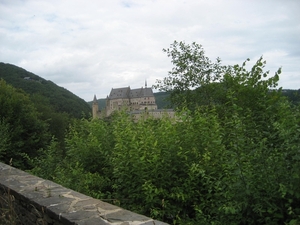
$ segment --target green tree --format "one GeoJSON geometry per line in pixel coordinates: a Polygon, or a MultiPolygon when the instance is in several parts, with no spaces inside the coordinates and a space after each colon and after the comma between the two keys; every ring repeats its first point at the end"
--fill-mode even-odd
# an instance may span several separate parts
{"type": "Polygon", "coordinates": [[[39,119],[38,113],[27,95],[22,91],[14,88],[1,79],[0,82],[0,110],[1,132],[4,138],[1,142],[2,148],[2,154],[1,161],[8,163],[11,159],[14,166],[24,169],[28,168],[28,165],[24,157],[24,154],[32,157],[36,155],[38,149],[45,147],[49,139],[49,136],[47,130],[47,125],[39,119]]]}
{"type": "Polygon", "coordinates": [[[10,134],[9,125],[5,120],[3,117],[1,121],[0,119],[0,138],[1,136],[0,143],[0,158],[2,159],[4,156],[6,152],[10,150],[10,141],[11,139],[10,134]]]}
{"type": "Polygon", "coordinates": [[[221,60],[217,57],[216,62],[212,62],[206,55],[202,46],[194,42],[190,45],[183,42],[174,41],[169,48],[162,50],[168,55],[166,56],[171,57],[171,61],[174,66],[170,72],[169,70],[168,76],[161,80],[157,80],[156,85],[153,86],[161,91],[170,92],[170,98],[171,104],[175,107],[184,108],[186,106],[191,109],[195,109],[195,106],[206,104],[211,101],[212,93],[215,88],[206,85],[219,82],[225,72],[229,68],[221,65],[221,60]],[[199,97],[199,93],[201,93],[201,98],[199,97]]]}
{"type": "Polygon", "coordinates": [[[65,152],[62,152],[58,140],[52,140],[51,144],[44,150],[42,150],[40,157],[35,157],[31,162],[36,166],[32,171],[33,173],[46,179],[49,179],[61,184],[72,189],[93,196],[91,197],[110,199],[111,185],[110,179],[112,178],[112,169],[110,161],[114,143],[110,128],[108,127],[109,123],[103,120],[91,120],[84,119],[80,120],[73,120],[65,138],[65,152]]]}
{"type": "Polygon", "coordinates": [[[47,123],[50,135],[60,144],[58,146],[60,147],[61,151],[64,151],[65,143],[65,136],[68,130],[70,123],[71,125],[72,118],[71,114],[69,114],[65,112],[59,112],[55,110],[53,105],[51,104],[50,103],[49,99],[39,94],[30,94],[30,99],[33,103],[38,112],[39,119],[47,123]]]}
{"type": "MultiPolygon", "coordinates": [[[[292,107],[281,94],[281,89],[276,90],[281,69],[276,72],[274,76],[269,76],[269,72],[264,72],[265,62],[261,57],[250,70],[246,70],[246,64],[224,67],[217,63],[213,64],[205,57],[202,47],[193,43],[191,46],[175,42],[170,50],[165,50],[175,66],[167,78],[162,81],[158,81],[157,87],[171,92],[171,101],[181,108],[185,106],[194,111],[190,121],[196,118],[206,117],[213,108],[217,114],[218,121],[221,131],[221,144],[223,151],[210,151],[210,158],[214,157],[214,160],[208,160],[214,165],[219,165],[218,169],[219,173],[210,166],[204,168],[202,163],[194,163],[194,171],[205,175],[205,180],[201,179],[199,185],[207,184],[206,189],[211,197],[201,197],[202,201],[195,203],[196,211],[195,217],[198,222],[221,224],[269,224],[288,223],[293,224],[299,222],[299,196],[295,191],[299,186],[299,176],[294,172],[300,169],[297,155],[299,143],[297,139],[299,126],[298,109],[292,107]],[[211,182],[217,177],[220,188],[216,189],[216,183],[211,182]],[[201,117],[197,117],[197,112],[201,112],[201,117]],[[209,211],[204,210],[209,206],[209,211]],[[207,65],[202,67],[198,65],[207,65]],[[214,205],[218,205],[217,209],[214,205]]],[[[191,130],[186,140],[197,143],[197,139],[192,139],[191,130]]],[[[193,126],[194,122],[189,125],[193,126]]]]}

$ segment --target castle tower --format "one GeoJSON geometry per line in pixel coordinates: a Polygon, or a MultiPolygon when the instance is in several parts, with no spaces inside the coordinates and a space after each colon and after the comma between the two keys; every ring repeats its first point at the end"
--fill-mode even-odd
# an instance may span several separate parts
{"type": "Polygon", "coordinates": [[[99,107],[98,106],[98,102],[95,94],[94,97],[92,107],[92,113],[93,119],[97,118],[98,116],[99,107]]]}
{"type": "Polygon", "coordinates": [[[146,93],[147,89],[146,91],[147,87],[147,80],[145,78],[145,87],[143,95],[145,95],[143,97],[147,96],[146,95],[146,93]]]}

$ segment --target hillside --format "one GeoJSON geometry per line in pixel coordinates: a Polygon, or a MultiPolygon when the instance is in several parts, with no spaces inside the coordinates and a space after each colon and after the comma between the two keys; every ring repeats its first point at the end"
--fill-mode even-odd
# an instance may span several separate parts
{"type": "Polygon", "coordinates": [[[0,78],[4,79],[6,82],[16,88],[20,88],[30,95],[37,95],[45,97],[44,101],[49,102],[56,112],[63,113],[67,113],[76,118],[80,118],[83,114],[88,116],[91,112],[91,109],[87,103],[82,99],[65,89],[48,80],[46,80],[24,69],[11,64],[0,63],[0,78]]]}
{"type": "Polygon", "coordinates": [[[296,90],[287,89],[283,89],[282,92],[283,96],[286,96],[290,102],[296,105],[299,105],[300,103],[300,89],[296,90]]]}

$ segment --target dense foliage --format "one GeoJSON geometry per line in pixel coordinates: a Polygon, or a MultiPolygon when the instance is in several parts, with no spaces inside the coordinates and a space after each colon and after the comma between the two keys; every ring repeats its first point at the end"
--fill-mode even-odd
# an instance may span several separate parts
{"type": "Polygon", "coordinates": [[[287,89],[283,89],[282,92],[282,94],[288,98],[288,100],[292,102],[293,104],[298,105],[300,104],[300,89],[296,90],[287,89]]]}
{"type": "Polygon", "coordinates": [[[18,90],[7,84],[4,80],[0,79],[0,136],[1,134],[0,143],[0,160],[9,164],[12,160],[14,165],[20,168],[27,168],[28,165],[24,159],[25,154],[30,157],[34,157],[39,149],[46,146],[50,138],[47,124],[39,118],[39,114],[27,95],[22,90],[18,90]]]}
{"type": "MultiPolygon", "coordinates": [[[[66,139],[66,155],[57,153],[55,140],[47,150],[43,158],[37,158],[32,161],[36,166],[33,173],[53,180],[71,188],[140,213],[174,224],[300,224],[300,176],[299,107],[290,104],[282,95],[280,89],[275,91],[281,72],[280,68],[273,77],[263,70],[265,63],[261,57],[255,64],[250,71],[246,70],[246,64],[227,67],[219,78],[219,83],[203,83],[200,88],[208,90],[213,87],[218,89],[211,93],[205,104],[189,108],[192,102],[183,105],[175,118],[149,119],[135,122],[124,112],[116,114],[108,120],[78,120],[71,128],[66,139]]],[[[185,98],[186,90],[182,90],[180,98],[185,98]]],[[[200,91],[198,97],[202,97],[200,91]]]]}

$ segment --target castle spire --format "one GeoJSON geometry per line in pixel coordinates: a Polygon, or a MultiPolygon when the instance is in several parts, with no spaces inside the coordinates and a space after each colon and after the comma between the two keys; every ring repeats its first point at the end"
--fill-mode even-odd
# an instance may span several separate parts
{"type": "Polygon", "coordinates": [[[147,80],[145,78],[145,88],[147,88],[147,80]]]}
{"type": "Polygon", "coordinates": [[[98,116],[99,107],[98,106],[98,102],[95,94],[94,96],[92,108],[92,113],[93,119],[97,118],[98,116]]]}

